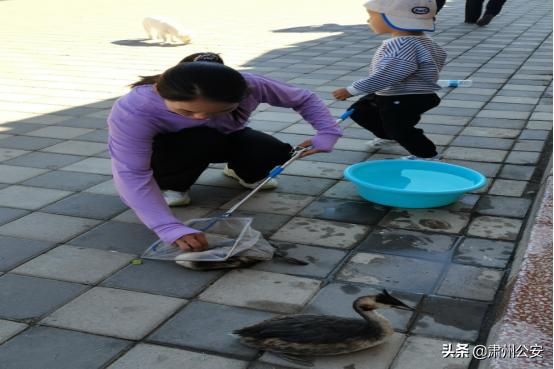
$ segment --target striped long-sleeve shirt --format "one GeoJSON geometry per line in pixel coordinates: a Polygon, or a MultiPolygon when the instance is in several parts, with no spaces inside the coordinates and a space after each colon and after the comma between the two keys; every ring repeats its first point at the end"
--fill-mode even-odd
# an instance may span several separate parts
{"type": "Polygon", "coordinates": [[[446,51],[428,36],[421,36],[400,36],[385,40],[377,50],[370,65],[370,73],[368,77],[357,81],[347,88],[350,94],[355,95],[375,93],[379,95],[397,95],[430,93],[440,89],[437,81],[446,59],[446,51]]]}

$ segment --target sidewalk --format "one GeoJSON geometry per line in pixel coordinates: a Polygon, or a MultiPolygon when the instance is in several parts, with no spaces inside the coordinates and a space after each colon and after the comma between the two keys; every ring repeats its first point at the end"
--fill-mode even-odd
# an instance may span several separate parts
{"type": "MultiPolygon", "coordinates": [[[[314,360],[315,369],[474,369],[479,362],[468,357],[442,357],[444,344],[459,352],[485,343],[515,254],[521,238],[552,149],[552,3],[536,0],[511,0],[489,26],[481,28],[463,23],[463,0],[450,1],[441,12],[434,38],[447,49],[449,57],[442,79],[473,79],[473,87],[441,90],[442,104],[424,116],[421,125],[449,161],[478,170],[488,178],[487,187],[446,208],[424,210],[387,208],[364,201],[341,175],[346,166],[361,161],[407,155],[400,146],[369,152],[364,142],[372,136],[349,120],[333,154],[318,154],[292,164],[281,177],[278,190],[258,194],[236,214],[254,216],[254,227],[294,257],[310,260],[309,266],[293,266],[274,261],[231,272],[194,272],[170,263],[146,261],[140,266],[129,263],[157,238],[121,202],[113,186],[106,146],[106,117],[113,102],[138,76],[158,73],[190,53],[207,50],[221,52],[227,64],[317,91],[337,117],[351,103],[333,101],[329,92],[365,75],[372,53],[383,39],[368,32],[361,3],[307,0],[271,2],[263,6],[253,0],[236,2],[206,1],[189,8],[174,0],[76,3],[0,1],[1,43],[0,88],[0,364],[1,369],[239,369],[304,368],[271,355],[243,347],[228,332],[278,314],[301,312],[356,316],[350,305],[355,298],[384,288],[418,309],[413,313],[394,309],[379,311],[392,321],[396,333],[386,344],[357,354],[314,360]],[[186,46],[145,46],[141,22],[144,15],[172,14],[196,32],[194,43],[186,46]]],[[[221,175],[221,166],[211,166],[191,190],[192,206],[174,210],[181,219],[209,216],[230,206],[245,193],[235,182],[221,175]]],[[[296,145],[314,132],[293,111],[261,105],[249,125],[296,145]]]]}

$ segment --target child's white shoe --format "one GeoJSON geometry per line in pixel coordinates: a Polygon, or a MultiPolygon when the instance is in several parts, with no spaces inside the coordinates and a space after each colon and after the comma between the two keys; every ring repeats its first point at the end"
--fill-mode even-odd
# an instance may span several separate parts
{"type": "MultiPolygon", "coordinates": [[[[241,179],[236,173],[233,169],[229,168],[227,164],[226,164],[223,170],[224,175],[235,179],[238,180],[239,184],[246,188],[250,189],[254,189],[260,182],[260,181],[253,183],[248,183],[241,179]]],[[[265,190],[272,189],[276,188],[278,185],[277,179],[273,178],[263,185],[261,189],[265,190]]]]}
{"type": "Polygon", "coordinates": [[[438,154],[434,156],[429,158],[424,158],[418,157],[414,155],[410,155],[401,157],[401,159],[408,160],[415,160],[434,161],[441,161],[443,158],[441,154],[438,154]]]}
{"type": "Polygon", "coordinates": [[[169,206],[185,206],[189,204],[190,204],[191,200],[188,191],[184,192],[175,191],[169,190],[165,190],[167,191],[163,191],[163,195],[164,199],[169,206]]]}
{"type": "Polygon", "coordinates": [[[369,148],[381,148],[393,145],[397,142],[393,140],[384,139],[380,138],[375,138],[373,139],[369,140],[365,143],[368,147],[369,148]]]}

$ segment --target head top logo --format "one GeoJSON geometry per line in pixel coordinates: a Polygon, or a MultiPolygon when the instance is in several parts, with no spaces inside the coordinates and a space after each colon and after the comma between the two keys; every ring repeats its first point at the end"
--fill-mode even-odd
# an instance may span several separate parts
{"type": "Polygon", "coordinates": [[[422,15],[430,13],[430,8],[423,6],[418,6],[420,7],[415,7],[411,9],[412,13],[420,15],[422,15]]]}

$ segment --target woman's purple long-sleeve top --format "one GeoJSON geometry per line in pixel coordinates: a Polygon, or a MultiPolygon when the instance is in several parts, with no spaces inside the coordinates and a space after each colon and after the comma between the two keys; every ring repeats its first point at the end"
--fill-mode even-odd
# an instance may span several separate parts
{"type": "Polygon", "coordinates": [[[267,103],[274,106],[292,108],[316,129],[317,133],[312,139],[313,147],[329,152],[341,135],[340,129],[335,125],[335,121],[324,104],[314,93],[251,73],[242,73],[251,89],[250,94],[239,105],[240,115],[234,117],[229,113],[218,115],[206,120],[196,120],[175,114],[167,109],[163,100],[151,85],[144,85],[136,87],[116,101],[108,118],[109,134],[108,144],[115,186],[124,202],[133,209],[142,222],[151,229],[164,241],[170,243],[187,234],[199,232],[186,226],[174,216],[165,202],[160,189],[154,179],[151,164],[152,144],[154,136],[160,133],[175,132],[188,128],[203,126],[211,127],[223,133],[230,133],[244,128],[251,114],[260,103],[267,103]]]}

